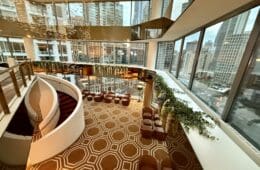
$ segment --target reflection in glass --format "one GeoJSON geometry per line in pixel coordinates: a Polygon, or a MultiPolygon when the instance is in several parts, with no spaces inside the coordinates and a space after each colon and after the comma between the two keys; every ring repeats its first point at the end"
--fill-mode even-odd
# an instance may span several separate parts
{"type": "Polygon", "coordinates": [[[69,11],[68,7],[69,7],[67,3],[57,3],[56,5],[55,3],[56,11],[55,10],[57,18],[58,25],[62,26],[63,25],[68,25],[69,23],[69,11]]]}
{"type": "Polygon", "coordinates": [[[236,129],[246,138],[260,151],[260,135],[259,131],[260,127],[260,37],[258,37],[258,42],[255,50],[252,57],[253,58],[252,62],[251,62],[242,82],[242,85],[235,99],[228,118],[228,122],[236,129]]]}
{"type": "Polygon", "coordinates": [[[132,1],[132,8],[131,15],[132,13],[131,21],[131,25],[135,25],[145,22],[149,20],[150,12],[150,2],[149,0],[145,0],[143,1],[132,1]]]}
{"type": "Polygon", "coordinates": [[[98,42],[87,42],[87,52],[88,50],[87,57],[89,62],[94,63],[102,63],[103,59],[102,61],[101,54],[101,44],[98,42]]]}
{"type": "Polygon", "coordinates": [[[11,54],[8,43],[7,42],[7,38],[1,37],[0,38],[0,62],[6,62],[7,58],[12,56],[11,55],[11,54]]]}
{"type": "Polygon", "coordinates": [[[129,43],[130,45],[130,57],[129,64],[134,65],[144,65],[144,62],[146,58],[146,44],[144,43],[129,43]]]}
{"type": "Polygon", "coordinates": [[[238,69],[241,59],[249,37],[257,15],[258,10],[255,8],[225,21],[212,26],[206,29],[200,54],[195,74],[195,78],[193,83],[192,90],[193,92],[219,114],[222,114],[228,95],[231,86],[238,69]]]}
{"type": "Polygon", "coordinates": [[[55,6],[52,4],[47,4],[46,6],[46,10],[47,14],[46,12],[47,16],[47,26],[51,26],[56,25],[55,10],[55,6]]]}
{"type": "Polygon", "coordinates": [[[84,25],[83,7],[83,4],[81,3],[69,3],[69,8],[71,20],[71,25],[84,25]]]}
{"type": "Polygon", "coordinates": [[[193,65],[195,54],[197,46],[200,33],[201,32],[196,32],[198,33],[195,33],[186,37],[185,36],[184,42],[180,64],[180,68],[178,78],[184,85],[188,86],[190,78],[193,65]]]}
{"type": "Polygon", "coordinates": [[[115,64],[128,64],[127,52],[128,48],[127,45],[129,44],[125,43],[115,43],[115,64]]]}
{"type": "Polygon", "coordinates": [[[47,14],[46,7],[45,5],[35,4],[32,3],[28,1],[25,1],[27,15],[28,17],[28,22],[31,23],[36,24],[45,25],[45,22],[47,18],[46,19],[47,14]]]}
{"type": "Polygon", "coordinates": [[[156,62],[156,69],[163,70],[169,70],[172,57],[173,53],[174,46],[174,42],[172,41],[168,41],[170,42],[159,42],[158,45],[158,50],[156,62]]]}
{"type": "Polygon", "coordinates": [[[101,44],[102,46],[102,50],[103,54],[102,52],[103,59],[103,63],[114,63],[115,61],[115,52],[114,43],[103,43],[101,44]]]}
{"type": "Polygon", "coordinates": [[[0,7],[1,5],[0,12],[0,17],[1,17],[7,20],[11,20],[16,21],[17,19],[17,13],[16,9],[15,2],[14,0],[0,0],[0,7]]]}
{"type": "Polygon", "coordinates": [[[173,0],[174,2],[173,1],[173,6],[171,15],[171,19],[174,21],[182,14],[191,3],[194,0],[173,0]]]}
{"type": "Polygon", "coordinates": [[[172,75],[176,76],[178,62],[179,54],[180,56],[181,47],[182,39],[179,39],[181,40],[175,41],[173,56],[172,60],[171,73],[172,75]]]}

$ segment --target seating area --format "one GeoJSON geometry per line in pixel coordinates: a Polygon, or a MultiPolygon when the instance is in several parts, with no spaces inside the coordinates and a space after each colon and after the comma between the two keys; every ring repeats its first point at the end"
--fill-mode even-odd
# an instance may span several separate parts
{"type": "Polygon", "coordinates": [[[87,98],[88,102],[89,101],[95,100],[93,101],[98,102],[110,103],[114,102],[116,104],[122,104],[124,106],[129,106],[131,99],[131,95],[130,93],[120,94],[115,94],[115,93],[110,91],[106,92],[107,91],[103,91],[100,93],[95,93],[91,92],[88,90],[83,90],[82,93],[83,99],[87,98]]]}
{"type": "Polygon", "coordinates": [[[167,136],[167,132],[165,132],[165,130],[162,126],[162,120],[161,122],[160,117],[157,112],[158,111],[151,109],[153,108],[144,107],[142,110],[142,118],[140,130],[142,135],[142,137],[147,138],[154,138],[161,141],[165,141],[167,136]]]}

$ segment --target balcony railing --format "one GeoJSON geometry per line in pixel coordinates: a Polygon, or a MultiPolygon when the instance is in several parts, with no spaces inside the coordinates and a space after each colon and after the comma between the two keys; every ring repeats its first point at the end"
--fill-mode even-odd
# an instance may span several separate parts
{"type": "Polygon", "coordinates": [[[12,101],[15,96],[20,97],[21,95],[21,91],[22,87],[27,87],[27,82],[31,80],[31,76],[34,74],[33,71],[32,66],[30,61],[25,61],[9,68],[5,68],[1,67],[0,74],[0,113],[4,112],[4,114],[10,114],[9,103],[12,101]]]}

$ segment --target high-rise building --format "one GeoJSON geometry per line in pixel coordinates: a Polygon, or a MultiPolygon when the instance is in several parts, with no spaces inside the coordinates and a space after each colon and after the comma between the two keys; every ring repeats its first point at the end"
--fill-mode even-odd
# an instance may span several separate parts
{"type": "Polygon", "coordinates": [[[112,2],[106,2],[104,3],[86,3],[84,12],[86,20],[86,23],[90,25],[113,26],[111,25],[122,25],[123,21],[123,7],[121,4],[112,2]]]}
{"type": "Polygon", "coordinates": [[[214,56],[215,64],[216,62],[215,68],[214,83],[217,84],[224,84],[228,86],[232,82],[243,53],[242,52],[246,45],[249,35],[250,34],[245,31],[245,29],[250,12],[250,10],[242,15],[237,16],[231,19],[226,21],[222,24],[216,37],[215,44],[216,48],[214,56]]]}

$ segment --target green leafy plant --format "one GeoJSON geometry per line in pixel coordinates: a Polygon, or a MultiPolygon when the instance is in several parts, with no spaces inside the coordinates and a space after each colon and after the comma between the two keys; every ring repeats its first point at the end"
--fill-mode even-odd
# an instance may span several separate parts
{"type": "Polygon", "coordinates": [[[169,85],[166,84],[161,76],[157,75],[155,79],[155,88],[154,88],[157,94],[156,97],[157,95],[158,102],[161,107],[164,102],[164,107],[163,112],[168,112],[168,114],[170,114],[174,115],[177,119],[179,121],[182,123],[187,131],[191,128],[197,129],[199,133],[200,134],[208,138],[212,139],[216,139],[216,137],[212,136],[210,133],[207,129],[209,127],[214,127],[213,118],[210,116],[203,112],[193,111],[193,109],[188,106],[184,103],[178,100],[175,96],[172,89],[167,86],[169,85]],[[211,121],[207,120],[209,119],[213,120],[211,121]]]}

